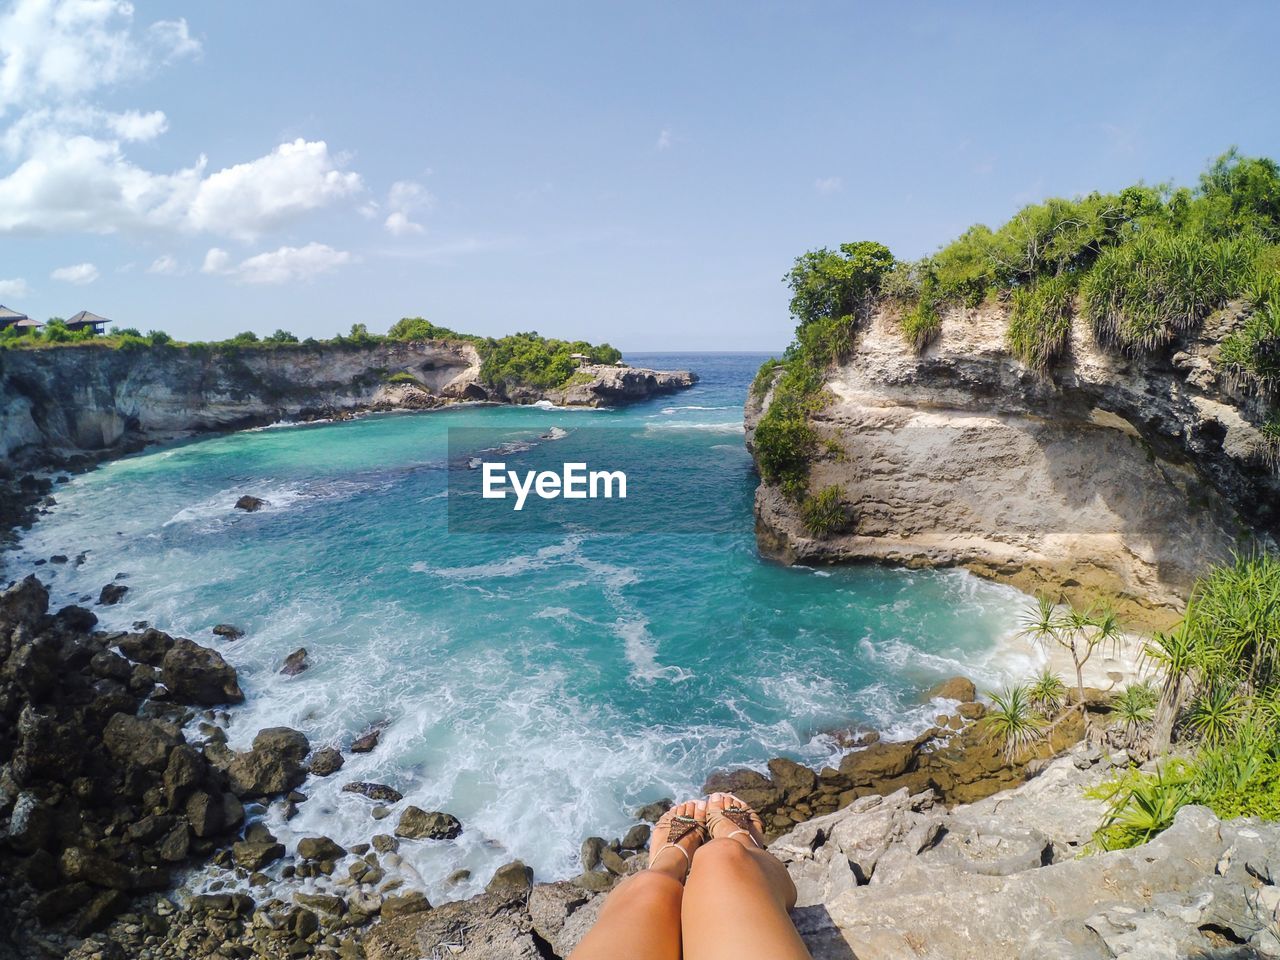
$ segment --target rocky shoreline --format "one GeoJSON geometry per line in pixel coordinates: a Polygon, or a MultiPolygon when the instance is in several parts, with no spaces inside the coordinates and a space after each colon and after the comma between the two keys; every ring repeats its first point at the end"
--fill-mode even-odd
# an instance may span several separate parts
{"type": "MultiPolygon", "coordinates": [[[[308,778],[340,776],[344,757],[331,746],[313,751],[304,734],[284,727],[261,730],[247,752],[229,749],[218,712],[244,699],[234,669],[211,648],[143,626],[129,632],[102,632],[92,611],[75,605],[50,613],[47,591],[34,575],[0,593],[0,875],[7,877],[0,898],[16,922],[0,935],[0,945],[18,957],[404,957],[403,936],[417,943],[488,917],[497,952],[464,953],[468,956],[564,957],[568,950],[545,945],[575,936],[568,917],[643,864],[650,826],[670,804],[658,803],[636,811],[636,825],[621,839],[587,838],[581,852],[582,873],[572,880],[534,886],[532,872],[518,860],[499,869],[480,898],[435,907],[397,875],[400,844],[448,841],[467,828],[446,812],[403,806],[398,792],[382,784],[352,781],[342,788],[370,799],[369,842],[344,848],[325,836],[305,837],[289,850],[260,822],[268,804],[282,805],[285,815],[306,801],[308,778]],[[198,869],[204,894],[174,896],[174,887],[198,869]],[[535,954],[511,945],[546,940],[535,954]],[[292,890],[281,897],[277,876],[292,890]]],[[[733,789],[762,812],[771,838],[879,795],[931,793],[942,806],[968,802],[1021,782],[1084,732],[1078,713],[1066,717],[1036,753],[1010,765],[976,725],[985,710],[970,682],[957,677],[928,695],[957,705],[932,728],[906,744],[883,742],[866,732],[838,766],[818,772],[781,757],[768,763],[768,775],[748,769],[712,775],[705,789],[733,789]]],[[[350,749],[375,750],[378,731],[371,731],[350,749]]]]}

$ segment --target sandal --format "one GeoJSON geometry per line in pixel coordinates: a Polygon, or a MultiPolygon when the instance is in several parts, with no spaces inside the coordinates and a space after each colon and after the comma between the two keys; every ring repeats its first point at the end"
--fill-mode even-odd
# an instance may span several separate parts
{"type": "Polygon", "coordinates": [[[755,826],[754,818],[757,816],[753,810],[739,799],[728,795],[735,801],[733,805],[709,814],[706,828],[709,834],[714,838],[730,839],[740,834],[746,835],[757,848],[764,849],[752,831],[755,826]],[[731,832],[721,837],[715,837],[715,827],[722,821],[726,821],[736,829],[731,832]]]}
{"type": "Polygon", "coordinates": [[[704,841],[707,837],[707,829],[694,818],[680,815],[669,818],[667,841],[655,851],[650,853],[650,865],[654,862],[659,855],[669,848],[674,848],[684,856],[687,862],[686,877],[692,865],[692,855],[684,847],[679,845],[679,841],[696,832],[702,833],[704,841]]]}

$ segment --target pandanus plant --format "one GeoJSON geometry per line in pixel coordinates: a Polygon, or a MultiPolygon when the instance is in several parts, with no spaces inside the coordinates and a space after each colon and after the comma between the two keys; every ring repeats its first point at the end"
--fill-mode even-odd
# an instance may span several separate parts
{"type": "Polygon", "coordinates": [[[1022,634],[1045,646],[1057,646],[1067,651],[1071,657],[1074,665],[1079,708],[1083,713],[1085,700],[1083,676],[1084,667],[1098,649],[1104,647],[1116,648],[1124,636],[1113,610],[1107,605],[1099,604],[1082,611],[1069,606],[1060,606],[1044,595],[1037,597],[1037,605],[1024,616],[1022,634]]]}

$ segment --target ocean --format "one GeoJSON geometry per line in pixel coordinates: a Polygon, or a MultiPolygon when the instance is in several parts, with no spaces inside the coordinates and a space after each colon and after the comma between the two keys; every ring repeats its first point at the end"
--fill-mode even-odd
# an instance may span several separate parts
{"type": "Polygon", "coordinates": [[[342,747],[373,724],[385,728],[374,752],[350,755],[337,775],[308,781],[297,816],[286,823],[279,806],[255,811],[285,843],[322,833],[347,846],[391,830],[396,819],[372,820],[370,802],[339,787],[352,779],[390,783],[418,807],[455,813],[465,830],[454,842],[402,843],[403,871],[435,901],[478,893],[499,864],[520,857],[544,880],[572,876],[584,837],[622,835],[635,807],[652,799],[693,795],[711,772],[784,755],[818,766],[840,754],[836,731],[863,725],[903,738],[929,725],[939,705],[919,703],[919,691],[960,672],[989,688],[1032,671],[1036,655],[1011,642],[1027,598],[959,571],[785,567],[757,556],[751,509],[756,479],[742,442],[742,406],[759,354],[633,354],[632,365],[695,370],[702,378],[695,388],[616,410],[475,406],[247,431],[157,449],[111,463],[56,488],[57,506],[25,537],[11,570],[22,574],[36,558],[88,550],[83,565],[40,566],[57,603],[77,602],[121,574],[131,590],[117,607],[94,607],[106,628],[128,628],[135,619],[218,648],[238,670],[248,701],[218,717],[233,747],[244,748],[264,725],[302,729],[314,745],[342,747]],[[450,530],[447,497],[450,427],[493,430],[536,445],[594,428],[593,453],[607,463],[612,442],[629,463],[701,465],[672,473],[665,509],[683,521],[680,532],[659,524],[613,533],[584,528],[480,534],[450,530]],[[278,673],[285,656],[305,646],[311,667],[296,677],[278,673]],[[209,633],[220,621],[239,625],[246,637],[228,642],[209,633]],[[243,493],[268,501],[254,514],[232,509],[243,493]],[[471,880],[447,882],[460,867],[471,870],[471,880]]]}

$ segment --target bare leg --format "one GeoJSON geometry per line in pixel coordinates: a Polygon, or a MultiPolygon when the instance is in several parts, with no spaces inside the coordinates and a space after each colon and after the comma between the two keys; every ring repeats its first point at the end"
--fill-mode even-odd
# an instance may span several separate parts
{"type": "Polygon", "coordinates": [[[626,879],[610,893],[595,924],[570,955],[570,960],[681,960],[681,901],[691,856],[703,840],[701,831],[692,832],[677,844],[689,857],[666,845],[673,817],[682,816],[704,821],[706,803],[699,801],[679,805],[665,815],[653,832],[649,868],[626,879]]]}
{"type": "Polygon", "coordinates": [[[715,815],[724,809],[740,803],[729,794],[715,794],[708,800],[707,815],[713,838],[699,849],[687,882],[682,909],[684,960],[812,960],[787,913],[796,900],[796,890],[783,864],[762,848],[762,834],[759,818],[752,814],[753,822],[745,829],[715,815]]]}

